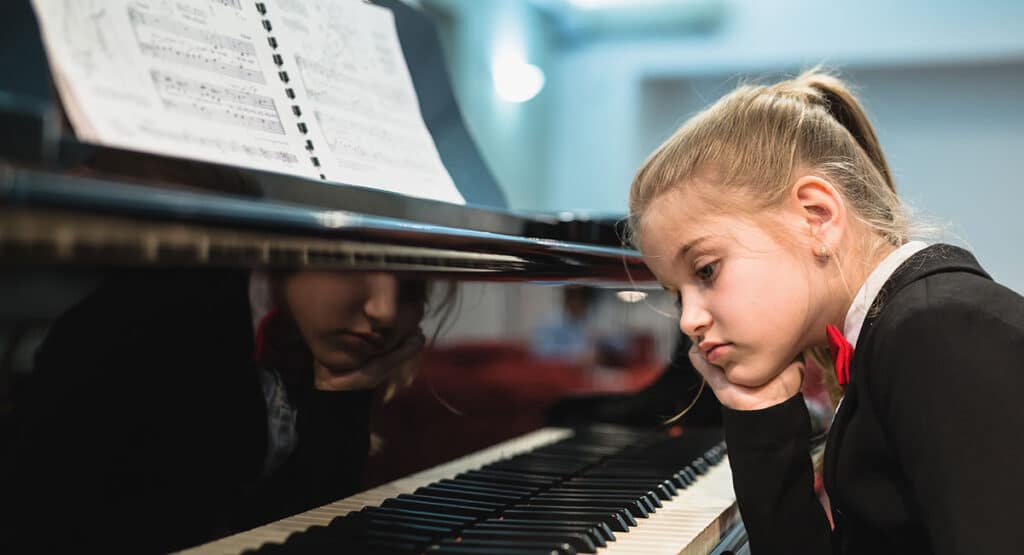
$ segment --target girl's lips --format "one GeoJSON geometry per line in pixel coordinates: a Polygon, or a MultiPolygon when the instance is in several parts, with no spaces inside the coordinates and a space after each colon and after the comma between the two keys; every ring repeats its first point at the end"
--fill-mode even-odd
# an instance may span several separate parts
{"type": "Polygon", "coordinates": [[[713,364],[719,359],[725,355],[731,346],[731,344],[726,343],[717,345],[707,351],[705,357],[709,362],[713,364]]]}
{"type": "Polygon", "coordinates": [[[348,348],[366,352],[371,352],[381,350],[383,342],[373,337],[362,334],[349,332],[336,332],[334,335],[335,340],[348,348]]]}

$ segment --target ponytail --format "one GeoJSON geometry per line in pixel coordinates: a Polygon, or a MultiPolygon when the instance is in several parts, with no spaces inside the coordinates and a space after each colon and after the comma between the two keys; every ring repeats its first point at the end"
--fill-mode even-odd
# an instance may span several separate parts
{"type": "Polygon", "coordinates": [[[838,123],[849,132],[881,175],[889,189],[895,192],[895,188],[890,170],[879,141],[867,116],[860,104],[849,90],[838,78],[816,69],[806,72],[796,79],[797,83],[801,81],[811,88],[819,92],[823,101],[823,106],[838,123]]]}

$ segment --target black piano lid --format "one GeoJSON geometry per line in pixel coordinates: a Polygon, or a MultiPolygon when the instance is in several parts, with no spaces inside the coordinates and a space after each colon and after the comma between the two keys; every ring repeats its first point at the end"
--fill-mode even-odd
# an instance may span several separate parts
{"type": "Polygon", "coordinates": [[[511,212],[502,193],[467,132],[452,91],[434,26],[425,14],[396,0],[374,2],[392,10],[418,95],[422,113],[451,176],[468,204],[464,206],[415,198],[366,188],[85,144],[75,138],[63,116],[46,67],[46,59],[29,0],[19,0],[6,7],[3,21],[0,90],[0,199],[0,249],[5,264],[28,262],[151,263],[255,265],[293,265],[297,257],[303,267],[435,271],[466,279],[649,281],[651,277],[635,251],[622,248],[616,219],[511,212]],[[170,256],[159,256],[165,245],[106,245],[101,224],[117,216],[121,234],[165,238],[168,224],[200,226],[185,250],[204,250],[200,245],[223,242],[224,230],[241,232],[248,244],[214,261],[207,252],[182,254],[179,240],[170,256]],[[155,184],[144,171],[131,170],[155,165],[165,168],[180,165],[195,173],[214,175],[215,187],[185,179],[155,184]],[[307,248],[271,254],[264,233],[274,240],[297,239],[321,241],[312,262],[307,248]],[[386,260],[354,241],[428,249],[386,260]],[[83,162],[107,159],[86,177],[80,173],[83,162]],[[222,176],[235,176],[241,186],[224,190],[222,176]],[[91,237],[91,245],[67,238],[83,233],[91,237]],[[63,229],[39,232],[60,223],[63,229]]]}

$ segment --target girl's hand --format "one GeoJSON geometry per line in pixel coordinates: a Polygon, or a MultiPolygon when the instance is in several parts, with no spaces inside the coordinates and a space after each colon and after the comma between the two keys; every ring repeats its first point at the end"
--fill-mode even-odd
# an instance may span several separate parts
{"type": "Polygon", "coordinates": [[[337,391],[373,389],[391,377],[408,374],[417,363],[418,355],[426,342],[422,331],[417,329],[403,340],[398,346],[391,350],[369,359],[360,368],[342,373],[334,373],[319,363],[315,363],[314,384],[316,389],[337,391]]]}
{"type": "Polygon", "coordinates": [[[689,351],[689,357],[694,366],[707,382],[720,402],[725,406],[734,410],[758,410],[779,404],[791,398],[799,392],[803,382],[804,364],[802,356],[793,361],[775,377],[761,386],[751,387],[734,384],[728,381],[722,368],[708,362],[695,344],[689,351]]]}

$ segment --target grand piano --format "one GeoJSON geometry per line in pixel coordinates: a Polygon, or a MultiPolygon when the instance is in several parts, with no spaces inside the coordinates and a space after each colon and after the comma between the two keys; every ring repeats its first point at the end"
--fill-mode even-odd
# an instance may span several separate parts
{"type": "MultiPolygon", "coordinates": [[[[433,27],[425,14],[396,0],[376,1],[393,11],[426,122],[446,166],[467,203],[462,206],[358,187],[88,144],[78,140],[70,129],[53,86],[29,1],[5,9],[4,83],[0,99],[0,253],[0,329],[4,353],[0,387],[3,420],[0,473],[7,484],[22,481],[19,447],[43,381],[35,372],[37,348],[52,338],[53,328],[109,282],[140,273],[182,279],[211,272],[260,273],[332,272],[341,275],[387,274],[399,280],[486,286],[489,295],[523,284],[588,284],[607,291],[650,288],[652,278],[636,252],[622,245],[616,221],[512,212],[468,135],[450,89],[433,27]]],[[[225,528],[221,538],[196,544],[165,544],[189,553],[704,553],[743,552],[745,546],[722,433],[713,427],[659,425],[657,419],[635,417],[638,402],[620,394],[608,410],[578,403],[562,404],[546,417],[561,426],[539,425],[516,437],[490,436],[484,448],[248,530],[225,528]]],[[[35,522],[30,535],[16,529],[0,535],[20,538],[14,548],[35,551],[76,542],[63,534],[108,535],[117,550],[126,546],[115,537],[148,517],[187,520],[187,515],[142,506],[128,509],[123,522],[89,520],[91,498],[53,499],[51,488],[32,501],[34,509],[53,507],[45,524],[35,522]],[[104,529],[82,532],[71,524],[79,520],[104,529]]],[[[4,502],[3,526],[22,527],[27,506],[4,502]]],[[[75,368],[87,391],[95,368],[75,368]]],[[[440,436],[453,433],[427,421],[421,427],[440,436]]],[[[40,464],[61,471],[55,461],[42,459],[40,464]]],[[[647,391],[667,387],[659,378],[647,391]]],[[[61,454],[60,446],[50,446],[46,454],[61,454]]],[[[81,402],[82,410],[103,409],[81,402]]],[[[400,434],[388,440],[401,445],[400,434]]]]}

